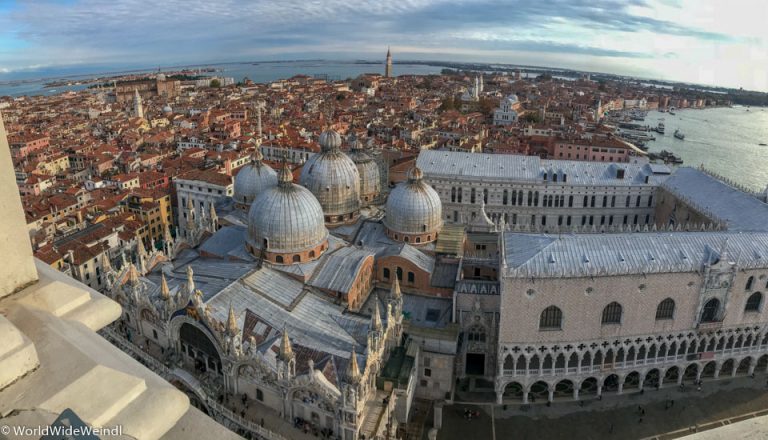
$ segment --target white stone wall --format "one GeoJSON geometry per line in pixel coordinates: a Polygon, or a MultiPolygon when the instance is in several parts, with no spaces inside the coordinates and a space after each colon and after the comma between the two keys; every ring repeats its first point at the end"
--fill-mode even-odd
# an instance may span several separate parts
{"type": "Polygon", "coordinates": [[[538,184],[524,184],[513,182],[483,181],[458,178],[454,180],[437,179],[425,175],[425,181],[437,190],[443,205],[444,220],[448,223],[467,223],[480,213],[485,190],[487,190],[486,214],[495,221],[503,217],[507,224],[531,225],[532,220],[536,222],[533,226],[552,228],[559,226],[567,227],[570,216],[570,226],[594,225],[599,228],[626,224],[637,225],[653,224],[656,201],[656,187],[651,185],[617,186],[587,186],[564,183],[542,182],[538,184]],[[520,190],[523,194],[522,198],[517,197],[512,201],[513,194],[517,195],[520,190]],[[472,200],[472,191],[473,187],[475,191],[474,204],[472,200]],[[596,197],[594,207],[592,205],[592,196],[596,197]],[[542,223],[542,216],[546,217],[545,224],[542,223]],[[531,193],[531,203],[527,196],[531,193]],[[584,196],[588,198],[585,206],[584,196]],[[538,202],[535,198],[538,191],[538,202]]]}

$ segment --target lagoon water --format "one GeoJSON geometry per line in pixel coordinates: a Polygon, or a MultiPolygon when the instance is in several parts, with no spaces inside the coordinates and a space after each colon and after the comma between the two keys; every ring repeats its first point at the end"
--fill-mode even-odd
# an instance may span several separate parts
{"type": "Polygon", "coordinates": [[[657,139],[647,143],[650,152],[670,151],[681,157],[684,162],[683,166],[697,167],[702,164],[707,168],[726,177],[760,191],[764,190],[768,184],[768,146],[761,146],[760,143],[768,144],[768,109],[756,108],[736,107],[730,108],[718,108],[698,110],[691,109],[677,110],[675,116],[668,113],[649,112],[644,123],[655,127],[662,117],[665,124],[665,134],[652,133],[657,139]],[[677,128],[685,135],[685,140],[678,140],[673,135],[677,128]]]}

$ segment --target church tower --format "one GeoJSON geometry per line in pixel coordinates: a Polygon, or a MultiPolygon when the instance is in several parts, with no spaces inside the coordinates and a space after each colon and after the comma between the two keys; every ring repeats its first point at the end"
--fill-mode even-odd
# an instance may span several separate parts
{"type": "Polygon", "coordinates": [[[143,108],[142,104],[142,100],[140,95],[137,89],[134,89],[135,91],[133,103],[134,109],[134,116],[140,118],[144,118],[143,108]]]}
{"type": "Polygon", "coordinates": [[[388,78],[392,77],[392,58],[390,48],[389,50],[389,46],[386,57],[385,73],[385,77],[388,78]]]}

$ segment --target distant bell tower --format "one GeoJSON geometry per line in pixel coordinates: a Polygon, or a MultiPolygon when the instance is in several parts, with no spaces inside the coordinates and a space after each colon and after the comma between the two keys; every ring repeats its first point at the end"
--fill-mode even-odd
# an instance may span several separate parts
{"type": "Polygon", "coordinates": [[[134,110],[134,116],[138,118],[143,118],[144,116],[141,96],[140,95],[137,89],[135,89],[134,102],[133,100],[134,110]]]}
{"type": "Polygon", "coordinates": [[[390,48],[388,47],[386,58],[385,73],[385,77],[390,78],[392,75],[392,58],[390,48]]]}

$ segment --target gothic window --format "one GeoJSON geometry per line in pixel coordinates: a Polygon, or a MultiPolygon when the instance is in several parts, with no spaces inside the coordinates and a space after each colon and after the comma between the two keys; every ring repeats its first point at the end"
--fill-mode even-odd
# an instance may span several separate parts
{"type": "Polygon", "coordinates": [[[517,203],[518,205],[522,205],[523,203],[523,198],[524,194],[522,190],[521,190],[519,191],[518,192],[517,203]]]}
{"type": "Polygon", "coordinates": [[[762,301],[762,295],[760,292],[756,292],[750,295],[746,303],[745,308],[745,312],[758,312],[762,301]]]}
{"type": "Polygon", "coordinates": [[[409,271],[407,274],[407,281],[410,283],[414,283],[415,281],[415,277],[414,273],[409,271]]]}
{"type": "Polygon", "coordinates": [[[535,206],[539,206],[539,193],[537,190],[534,194],[534,204],[535,206]]]}
{"type": "Polygon", "coordinates": [[[456,202],[456,189],[457,188],[453,187],[451,189],[451,202],[456,202]]]}
{"type": "Polygon", "coordinates": [[[602,318],[601,323],[605,325],[606,324],[620,324],[622,316],[622,306],[616,302],[612,302],[605,307],[602,314],[602,318]]]}
{"type": "Polygon", "coordinates": [[[487,189],[483,189],[483,202],[486,204],[488,204],[488,191],[487,189]]]}
{"type": "Polygon", "coordinates": [[[557,307],[553,305],[548,307],[543,310],[540,316],[540,321],[539,330],[560,330],[562,327],[562,311],[557,307]]]}
{"type": "Polygon", "coordinates": [[[590,203],[590,207],[595,207],[596,198],[597,197],[593,195],[591,198],[590,203]]]}
{"type": "Polygon", "coordinates": [[[469,329],[468,334],[468,340],[471,342],[486,342],[486,335],[484,327],[480,325],[475,325],[469,329]]]}
{"type": "Polygon", "coordinates": [[[390,274],[390,269],[388,268],[384,268],[383,271],[383,278],[385,279],[389,279],[391,275],[390,274]]]}
{"type": "Polygon", "coordinates": [[[640,207],[641,197],[639,194],[636,199],[635,207],[636,205],[636,207],[640,207]]]}
{"type": "Polygon", "coordinates": [[[667,298],[660,302],[657,308],[655,319],[658,320],[664,320],[673,319],[675,306],[675,302],[671,298],[667,298]]]}
{"type": "Polygon", "coordinates": [[[583,207],[587,207],[588,205],[588,196],[585,195],[583,199],[583,207]]]}
{"type": "Polygon", "coordinates": [[[398,281],[402,281],[403,279],[403,270],[401,267],[397,267],[396,270],[397,277],[398,281]]]}
{"type": "Polygon", "coordinates": [[[615,207],[616,197],[614,194],[611,198],[611,207],[615,207]]]}
{"type": "Polygon", "coordinates": [[[605,195],[603,196],[602,207],[607,207],[607,203],[608,199],[607,195],[605,195]]]}
{"type": "Polygon", "coordinates": [[[754,282],[754,276],[750,276],[747,281],[745,288],[745,290],[751,290],[753,286],[754,282]]]}
{"type": "Polygon", "coordinates": [[[476,192],[475,188],[471,188],[470,201],[470,203],[474,204],[476,201],[476,192]]]}
{"type": "Polygon", "coordinates": [[[701,318],[701,322],[716,322],[718,318],[718,314],[720,306],[720,301],[716,298],[711,298],[704,306],[702,312],[701,318]]]}
{"type": "Polygon", "coordinates": [[[653,195],[649,196],[648,201],[648,207],[652,207],[653,201],[653,196],[651,196],[653,195]]]}
{"type": "Polygon", "coordinates": [[[459,187],[457,190],[457,201],[458,203],[462,203],[463,192],[462,188],[459,187]]]}
{"type": "Polygon", "coordinates": [[[507,205],[508,203],[508,191],[505,189],[503,192],[503,205],[507,205]]]}
{"type": "Polygon", "coordinates": [[[630,195],[626,196],[625,207],[629,207],[630,205],[630,196],[628,196],[630,195]]]}

